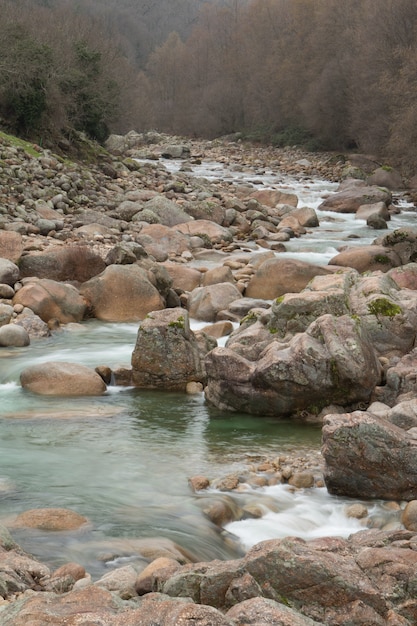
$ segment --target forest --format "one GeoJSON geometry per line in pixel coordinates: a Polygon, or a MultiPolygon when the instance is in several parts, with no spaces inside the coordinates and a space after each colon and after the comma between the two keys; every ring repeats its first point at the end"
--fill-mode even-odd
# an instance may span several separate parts
{"type": "Polygon", "coordinates": [[[417,3],[413,0],[162,0],[155,2],[150,0],[0,0],[0,123],[3,128],[40,142],[51,142],[75,129],[103,142],[109,133],[151,129],[187,136],[211,138],[236,133],[249,140],[266,142],[277,146],[300,144],[311,150],[352,150],[380,155],[408,170],[417,166],[417,3]]]}

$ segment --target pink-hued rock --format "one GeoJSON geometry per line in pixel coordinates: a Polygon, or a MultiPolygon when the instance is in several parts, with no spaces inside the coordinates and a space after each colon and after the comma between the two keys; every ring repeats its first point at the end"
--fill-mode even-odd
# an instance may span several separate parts
{"type": "Polygon", "coordinates": [[[251,298],[259,298],[271,300],[287,293],[296,293],[302,291],[315,276],[330,274],[332,270],[328,268],[322,267],[293,259],[287,259],[271,258],[262,263],[250,280],[245,292],[245,296],[251,298]]]}
{"type": "Polygon", "coordinates": [[[80,288],[80,293],[88,303],[94,317],[103,321],[116,321],[120,322],[141,320],[151,311],[164,309],[164,301],[161,295],[148,278],[147,272],[137,265],[111,265],[101,274],[84,283],[80,288]]]}
{"type": "Polygon", "coordinates": [[[41,395],[60,396],[91,396],[102,395],[106,390],[106,385],[101,377],[93,369],[83,365],[67,362],[47,362],[33,365],[23,370],[20,376],[20,381],[23,388],[27,390],[41,395]]]}
{"type": "Polygon", "coordinates": [[[84,317],[87,308],[85,300],[75,287],[71,285],[47,279],[40,279],[26,284],[16,293],[13,299],[13,305],[20,304],[30,309],[45,322],[54,319],[58,320],[62,324],[81,321],[84,317]]]}

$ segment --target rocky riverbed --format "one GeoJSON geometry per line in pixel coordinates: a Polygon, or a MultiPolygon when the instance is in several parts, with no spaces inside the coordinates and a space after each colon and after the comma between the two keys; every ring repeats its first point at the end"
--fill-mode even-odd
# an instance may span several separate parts
{"type": "MultiPolygon", "coordinates": [[[[94,317],[104,321],[142,321],[130,368],[86,368],[52,363],[23,372],[21,385],[36,394],[101,395],[112,380],[124,385],[206,394],[207,400],[222,409],[284,415],[324,423],[323,455],[313,452],[280,458],[249,459],[246,471],[210,482],[211,477],[190,476],[190,488],[200,494],[210,487],[224,494],[204,512],[219,528],[242,515],[262,516],[262,503],[236,511],[228,494],[281,483],[294,490],[327,486],[334,492],[360,499],[380,497],[387,500],[387,516],[375,529],[367,528],[367,507],[353,502],[349,515],[364,520],[364,530],[346,539],[325,538],[307,542],[290,538],[263,542],[238,559],[194,564],[192,555],[171,542],[139,542],[134,547],[142,561],[118,568],[94,583],[82,566],[70,562],[55,572],[23,552],[3,527],[1,531],[0,620],[3,625],[62,624],[200,624],[414,624],[417,618],[415,595],[417,490],[415,448],[416,411],[414,370],[417,323],[416,282],[417,234],[410,228],[380,236],[370,247],[341,250],[327,267],[278,259],[288,241],[320,226],[314,208],[300,206],[291,188],[256,189],[256,178],[272,168],[308,181],[316,177],[343,183],[339,193],[325,200],[325,210],[356,213],[381,232],[398,209],[400,175],[368,157],[304,153],[297,149],[279,150],[251,146],[230,138],[207,143],[157,135],[130,133],[124,137],[113,137],[88,167],[1,135],[0,147],[0,350],[26,345],[60,331],[63,325],[94,317]],[[250,183],[212,182],[190,176],[188,168],[204,158],[247,172],[250,183]],[[181,170],[173,174],[164,166],[171,158],[182,158],[181,170]],[[200,332],[190,331],[189,316],[207,323],[200,332]],[[216,347],[218,338],[228,336],[227,347],[216,347]]],[[[89,521],[68,509],[26,511],[9,525],[14,528],[82,529],[89,521]]]]}

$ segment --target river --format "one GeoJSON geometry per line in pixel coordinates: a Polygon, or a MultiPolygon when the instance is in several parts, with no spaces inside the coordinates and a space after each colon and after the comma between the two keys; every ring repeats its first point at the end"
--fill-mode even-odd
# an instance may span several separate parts
{"type": "MultiPolygon", "coordinates": [[[[196,559],[229,558],[239,555],[247,547],[265,538],[297,535],[305,538],[326,535],[346,536],[362,527],[360,521],[345,517],[346,500],[329,496],[325,488],[294,492],[283,485],[232,495],[238,505],[244,499],[263,503],[267,514],[261,519],[249,519],[229,524],[222,534],[201,513],[205,499],[227,497],[212,490],[205,494],[193,494],[187,480],[198,473],[214,479],[244,468],[251,457],[276,456],[320,448],[320,427],[284,420],[223,413],[206,405],[203,395],[191,396],[113,387],[102,397],[70,399],[34,396],[23,391],[19,383],[20,372],[28,365],[45,360],[64,360],[95,366],[104,364],[113,367],[129,364],[138,328],[138,324],[109,324],[89,321],[82,324],[71,324],[46,339],[34,340],[28,348],[0,349],[0,523],[8,525],[18,513],[32,508],[51,507],[70,508],[87,517],[91,524],[79,532],[51,532],[15,530],[11,534],[24,548],[54,568],[70,560],[79,562],[96,578],[109,569],[137,558],[131,541],[144,538],[165,537],[192,551],[196,559]]],[[[379,234],[352,216],[319,212],[320,227],[288,243],[284,254],[325,265],[341,245],[371,243],[379,234]]],[[[272,172],[246,172],[232,171],[217,163],[204,163],[196,168],[194,175],[236,181],[249,179],[256,185],[290,190],[299,196],[300,204],[317,208],[325,195],[336,190],[336,184],[318,180],[298,180],[272,172]]],[[[389,222],[390,230],[414,221],[415,214],[408,211],[406,203],[401,203],[403,211],[389,222]]],[[[370,506],[370,516],[380,516],[384,503],[375,502],[370,506]]],[[[179,169],[181,162],[168,161],[169,170],[179,169]]]]}

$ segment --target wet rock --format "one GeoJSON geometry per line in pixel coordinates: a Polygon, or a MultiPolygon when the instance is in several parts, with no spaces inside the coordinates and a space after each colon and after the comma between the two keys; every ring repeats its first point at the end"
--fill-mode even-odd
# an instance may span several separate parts
{"type": "Polygon", "coordinates": [[[186,310],[178,308],[154,311],[145,318],[139,328],[135,347],[132,356],[132,382],[137,387],[154,389],[158,388],[174,390],[184,390],[189,382],[201,382],[205,380],[205,373],[196,337],[190,328],[188,314],[186,310]]]}
{"type": "Polygon", "coordinates": [[[359,498],[380,498],[388,500],[412,500],[417,498],[417,448],[413,439],[406,432],[387,421],[368,412],[356,411],[346,414],[328,415],[324,418],[322,454],[325,460],[324,479],[329,492],[333,494],[359,498]]]}
{"type": "Polygon", "coordinates": [[[137,594],[141,596],[156,590],[155,576],[157,576],[160,583],[165,579],[166,580],[169,578],[179,569],[180,565],[177,561],[171,558],[163,557],[159,557],[153,561],[138,574],[135,583],[135,589],[137,594]]]}
{"type": "Polygon", "coordinates": [[[384,187],[394,191],[397,190],[397,191],[404,188],[404,183],[400,174],[398,171],[390,167],[380,167],[373,171],[373,173],[368,177],[367,182],[368,185],[375,185],[380,187],[384,187]]]}
{"type": "Polygon", "coordinates": [[[319,210],[324,211],[333,211],[341,213],[356,213],[359,207],[368,204],[374,204],[378,202],[383,202],[388,206],[391,202],[391,193],[387,190],[371,185],[361,184],[361,181],[351,179],[340,186],[341,190],[335,193],[330,196],[319,205],[319,210]]]}
{"type": "MultiPolygon", "coordinates": [[[[157,216],[159,223],[169,227],[171,227],[191,221],[193,218],[186,213],[179,205],[162,195],[158,195],[144,203],[143,208],[144,211],[150,211],[157,216]]],[[[136,217],[140,220],[140,212],[136,217]]]]}
{"type": "Polygon", "coordinates": [[[401,520],[402,523],[407,530],[413,531],[417,531],[417,500],[411,500],[406,506],[402,513],[401,520]]]}
{"type": "Polygon", "coordinates": [[[250,194],[250,197],[258,201],[260,205],[265,205],[272,208],[278,205],[286,204],[297,208],[298,200],[297,195],[277,190],[265,189],[261,189],[263,190],[258,190],[250,194]]]}
{"type": "Polygon", "coordinates": [[[294,415],[295,411],[307,409],[317,414],[321,407],[333,403],[342,405],[369,399],[374,387],[380,380],[381,368],[368,337],[350,316],[334,317],[330,315],[323,315],[310,325],[305,333],[298,334],[287,344],[281,344],[277,341],[270,342],[255,363],[246,360],[227,347],[214,349],[206,356],[206,366],[208,381],[205,392],[207,400],[219,408],[261,414],[294,415]]]}
{"type": "Polygon", "coordinates": [[[20,376],[20,381],[23,388],[27,390],[41,395],[58,396],[91,396],[102,395],[106,390],[106,386],[101,376],[92,369],[83,365],[73,363],[59,362],[47,362],[33,365],[23,370],[20,376]]]}
{"type": "Polygon", "coordinates": [[[230,229],[226,228],[208,220],[199,219],[182,224],[175,227],[176,230],[184,234],[191,236],[202,236],[203,240],[207,237],[211,243],[231,242],[234,240],[230,229]]]}

